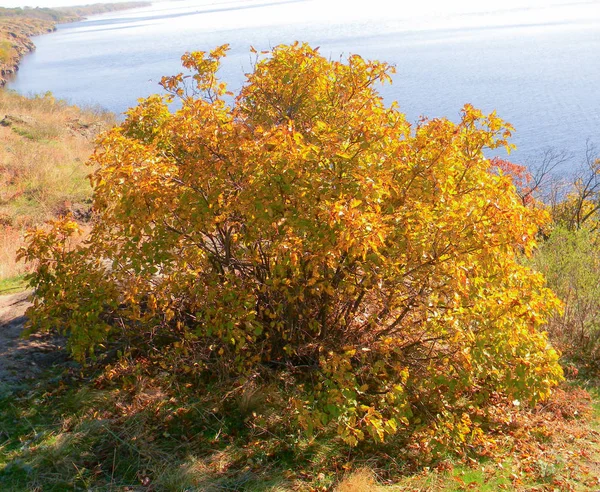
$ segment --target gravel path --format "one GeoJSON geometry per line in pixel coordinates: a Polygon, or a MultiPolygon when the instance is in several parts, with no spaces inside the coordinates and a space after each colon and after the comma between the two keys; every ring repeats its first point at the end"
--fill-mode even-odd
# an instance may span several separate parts
{"type": "Polygon", "coordinates": [[[11,295],[0,296],[0,384],[13,384],[34,378],[51,366],[58,363],[64,363],[67,359],[67,355],[64,349],[64,340],[59,336],[44,334],[36,334],[26,338],[20,337],[24,327],[26,310],[30,305],[28,298],[29,293],[25,292],[11,295]]]}

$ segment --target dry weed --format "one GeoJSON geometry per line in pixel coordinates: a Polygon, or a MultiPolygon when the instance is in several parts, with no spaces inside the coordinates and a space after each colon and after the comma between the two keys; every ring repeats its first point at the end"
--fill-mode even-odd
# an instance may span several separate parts
{"type": "Polygon", "coordinates": [[[373,472],[366,468],[361,468],[344,478],[337,486],[334,492],[379,492],[384,490],[383,486],[378,485],[373,472]]]}
{"type": "Polygon", "coordinates": [[[16,253],[21,241],[21,235],[19,230],[9,226],[2,226],[0,223],[0,279],[11,278],[24,273],[25,269],[24,265],[16,263],[15,260],[16,253]]]}

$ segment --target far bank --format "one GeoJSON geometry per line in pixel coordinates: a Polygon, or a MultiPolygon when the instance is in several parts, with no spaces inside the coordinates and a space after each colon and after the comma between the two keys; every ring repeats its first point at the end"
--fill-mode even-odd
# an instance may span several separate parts
{"type": "Polygon", "coordinates": [[[18,70],[20,62],[23,56],[35,50],[35,45],[31,39],[34,36],[56,31],[56,24],[82,20],[87,16],[118,10],[123,10],[151,5],[150,2],[126,2],[114,4],[99,4],[70,7],[60,7],[55,9],[43,8],[6,8],[0,7],[0,88],[7,84],[7,79],[15,74],[18,70]]]}

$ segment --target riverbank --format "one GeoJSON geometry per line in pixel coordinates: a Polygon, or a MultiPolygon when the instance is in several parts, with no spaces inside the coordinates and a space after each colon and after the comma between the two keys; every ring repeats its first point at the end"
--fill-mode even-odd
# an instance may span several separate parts
{"type": "Polygon", "coordinates": [[[31,52],[35,49],[35,44],[31,41],[31,37],[51,32],[55,30],[55,25],[52,21],[40,19],[22,18],[0,17],[0,87],[5,85],[9,77],[15,74],[18,69],[19,63],[24,55],[31,52]]]}
{"type": "Polygon", "coordinates": [[[8,79],[18,71],[19,65],[23,56],[35,50],[35,46],[31,37],[55,31],[57,23],[65,23],[83,20],[86,16],[115,11],[149,6],[151,2],[125,2],[114,4],[99,4],[51,9],[43,8],[0,8],[0,88],[7,84],[8,79]]]}

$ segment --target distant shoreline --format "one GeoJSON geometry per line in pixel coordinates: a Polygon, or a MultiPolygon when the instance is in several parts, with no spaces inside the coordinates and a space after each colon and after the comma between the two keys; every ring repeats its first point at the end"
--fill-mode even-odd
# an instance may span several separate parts
{"type": "Polygon", "coordinates": [[[63,7],[54,9],[42,8],[6,8],[0,7],[0,89],[7,84],[9,78],[14,76],[18,71],[23,56],[35,50],[35,45],[31,39],[34,36],[50,33],[56,30],[57,24],[75,22],[83,20],[89,16],[115,11],[125,10],[150,6],[151,2],[145,1],[109,4],[96,4],[83,6],[63,7]]]}
{"type": "Polygon", "coordinates": [[[52,32],[57,29],[53,21],[23,18],[21,19],[11,19],[7,22],[0,23],[0,87],[3,87],[7,82],[9,77],[15,75],[18,70],[20,62],[23,56],[35,50],[35,45],[30,38],[34,36],[52,32]]]}

